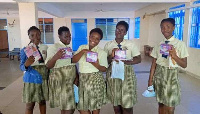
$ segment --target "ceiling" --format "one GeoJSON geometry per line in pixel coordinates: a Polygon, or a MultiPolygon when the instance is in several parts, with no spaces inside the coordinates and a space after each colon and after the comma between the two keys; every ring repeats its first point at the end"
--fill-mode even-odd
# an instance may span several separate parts
{"type": "Polygon", "coordinates": [[[104,11],[134,11],[141,8],[146,6],[150,4],[151,3],[39,3],[39,4],[44,6],[49,4],[53,4],[55,6],[53,7],[59,8],[62,12],[79,11],[94,11],[102,9],[104,11]]]}
{"type": "MultiPolygon", "coordinates": [[[[102,12],[100,13],[107,12],[122,12],[120,11],[126,12],[131,11],[135,11],[139,9],[143,8],[154,3],[149,2],[123,2],[125,3],[119,2],[102,2],[104,3],[96,2],[57,2],[38,2],[35,4],[37,4],[39,11],[43,11],[57,17],[66,17],[70,15],[76,14],[76,13],[80,15],[80,12],[102,12]]],[[[14,11],[18,12],[18,6],[17,2],[1,2],[0,0],[0,12],[4,12],[5,15],[5,13],[14,11]]],[[[22,1],[32,1],[30,0],[21,0],[22,1]]],[[[20,0],[16,0],[16,1],[20,1],[20,0]]],[[[11,1],[13,0],[9,0],[11,1]]],[[[163,0],[159,0],[161,1],[163,0]]],[[[175,3],[177,3],[176,1],[175,3]]]]}
{"type": "Polygon", "coordinates": [[[14,11],[18,10],[18,6],[16,2],[10,3],[8,3],[0,2],[0,11],[5,11],[9,10],[10,11],[14,11]]]}

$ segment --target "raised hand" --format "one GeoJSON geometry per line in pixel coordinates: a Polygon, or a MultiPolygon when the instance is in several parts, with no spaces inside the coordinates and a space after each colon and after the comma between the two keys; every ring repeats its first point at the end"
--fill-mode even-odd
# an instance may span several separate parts
{"type": "Polygon", "coordinates": [[[113,59],[115,55],[115,51],[119,50],[119,48],[113,48],[111,56],[113,59]]]}
{"type": "Polygon", "coordinates": [[[24,65],[27,67],[34,63],[35,61],[35,60],[34,56],[30,56],[26,61],[24,65]]]}
{"type": "Polygon", "coordinates": [[[54,58],[57,60],[64,56],[65,54],[65,49],[61,49],[54,55],[53,59],[54,58]]]}
{"type": "Polygon", "coordinates": [[[172,45],[172,49],[170,50],[169,51],[169,55],[173,58],[177,57],[177,54],[175,49],[172,45]]]}
{"type": "Polygon", "coordinates": [[[81,52],[85,54],[85,53],[89,52],[93,52],[88,49],[83,49],[81,52]]]}
{"type": "Polygon", "coordinates": [[[95,66],[99,65],[99,61],[98,58],[96,62],[88,62],[95,66]]]}

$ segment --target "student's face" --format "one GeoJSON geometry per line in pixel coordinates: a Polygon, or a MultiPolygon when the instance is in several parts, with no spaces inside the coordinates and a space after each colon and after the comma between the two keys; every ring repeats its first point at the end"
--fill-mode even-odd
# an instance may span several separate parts
{"type": "Polygon", "coordinates": [[[63,31],[61,35],[59,35],[60,40],[63,44],[68,45],[70,44],[71,40],[71,35],[70,31],[63,31]]]}
{"type": "Polygon", "coordinates": [[[119,39],[123,39],[127,32],[126,33],[126,29],[124,25],[119,25],[116,27],[115,34],[116,38],[119,39]]]}
{"type": "Polygon", "coordinates": [[[36,30],[31,30],[29,34],[29,38],[33,44],[34,42],[35,45],[39,45],[39,44],[41,41],[41,35],[40,31],[36,30]]]}
{"type": "Polygon", "coordinates": [[[100,34],[96,32],[92,32],[90,36],[89,37],[89,45],[91,49],[99,44],[101,38],[100,34]]]}
{"type": "Polygon", "coordinates": [[[175,27],[174,27],[172,23],[168,22],[164,22],[160,25],[161,27],[161,31],[165,38],[167,39],[171,38],[173,32],[175,27]]]}

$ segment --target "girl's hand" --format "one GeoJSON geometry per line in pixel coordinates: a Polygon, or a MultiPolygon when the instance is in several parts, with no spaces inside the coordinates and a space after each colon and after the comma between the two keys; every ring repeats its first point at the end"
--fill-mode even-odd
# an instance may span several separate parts
{"type": "Polygon", "coordinates": [[[111,56],[113,59],[115,55],[115,51],[119,50],[119,48],[113,48],[111,56]]]}
{"type": "Polygon", "coordinates": [[[26,61],[24,65],[26,66],[24,67],[27,67],[34,63],[35,59],[34,56],[30,56],[26,61]]]}
{"type": "Polygon", "coordinates": [[[84,54],[88,52],[93,52],[88,49],[84,49],[83,48],[82,53],[84,53],[84,54]]]}
{"type": "Polygon", "coordinates": [[[127,64],[127,66],[130,60],[122,60],[121,61],[125,63],[123,64],[127,64]]]}
{"type": "Polygon", "coordinates": [[[96,62],[90,62],[91,64],[95,66],[99,65],[99,61],[98,58],[96,62]]]}
{"type": "Polygon", "coordinates": [[[172,45],[172,49],[170,51],[169,49],[169,54],[172,58],[176,58],[177,56],[177,54],[175,49],[172,45]]]}
{"type": "Polygon", "coordinates": [[[65,49],[60,49],[54,56],[55,59],[57,60],[64,56],[65,54],[65,49]]]}

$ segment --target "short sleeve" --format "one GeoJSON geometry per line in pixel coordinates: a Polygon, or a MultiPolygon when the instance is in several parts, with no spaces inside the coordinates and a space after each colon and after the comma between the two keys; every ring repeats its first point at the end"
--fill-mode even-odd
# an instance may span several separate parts
{"type": "Polygon", "coordinates": [[[131,56],[134,57],[140,55],[140,53],[136,45],[133,43],[131,52],[131,56]]]}
{"type": "Polygon", "coordinates": [[[107,56],[109,56],[109,52],[108,48],[109,42],[107,42],[104,47],[104,51],[106,52],[107,56]]]}
{"type": "Polygon", "coordinates": [[[98,59],[100,59],[99,62],[100,65],[106,67],[107,68],[108,67],[107,54],[104,50],[103,52],[102,50],[100,58],[98,59]]]}
{"type": "Polygon", "coordinates": [[[46,65],[47,63],[57,52],[57,48],[56,50],[55,45],[50,46],[47,50],[47,56],[45,62],[46,65]]]}
{"type": "Polygon", "coordinates": [[[152,51],[150,55],[152,56],[152,57],[157,59],[158,57],[157,49],[158,50],[159,49],[158,46],[154,46],[152,51]]]}
{"type": "Polygon", "coordinates": [[[79,46],[78,50],[73,54],[75,55],[79,53],[79,52],[83,50],[84,45],[80,45],[82,46],[79,46]]]}
{"type": "Polygon", "coordinates": [[[24,64],[25,64],[25,63],[28,58],[25,53],[24,50],[26,48],[23,48],[20,52],[20,67],[21,71],[27,71],[32,68],[29,66],[27,69],[24,64]]]}
{"type": "Polygon", "coordinates": [[[179,54],[180,58],[184,58],[189,56],[189,54],[185,43],[183,42],[182,42],[181,46],[180,50],[181,48],[180,52],[180,56],[179,54]]]}

